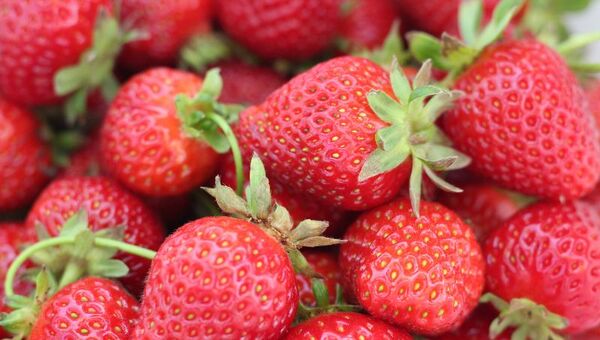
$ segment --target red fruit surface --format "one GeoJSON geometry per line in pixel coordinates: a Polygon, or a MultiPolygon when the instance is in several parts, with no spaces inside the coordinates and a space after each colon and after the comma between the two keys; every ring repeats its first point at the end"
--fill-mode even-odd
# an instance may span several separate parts
{"type": "Polygon", "coordinates": [[[181,194],[190,191],[212,177],[217,167],[218,155],[207,143],[188,136],[183,130],[182,123],[177,114],[174,101],[177,94],[184,94],[188,96],[195,96],[202,86],[202,79],[191,73],[165,68],[155,68],[139,74],[132,78],[121,88],[113,102],[101,129],[100,144],[102,165],[105,170],[133,191],[152,196],[169,196],[181,194]]]}
{"type": "Polygon", "coordinates": [[[134,331],[136,322],[139,316],[139,302],[114,281],[102,278],[88,277],[66,286],[44,303],[29,336],[29,340],[43,340],[58,339],[65,340],[88,339],[108,339],[121,340],[131,339],[134,331]]]}
{"type": "Polygon", "coordinates": [[[225,103],[252,105],[257,105],[261,103],[273,92],[285,83],[285,78],[270,68],[251,65],[235,61],[228,61],[217,64],[216,67],[220,67],[220,74],[223,80],[223,88],[218,101],[225,103]]]}
{"type": "MultiPolygon", "coordinates": [[[[114,181],[103,177],[71,177],[54,180],[40,195],[29,213],[26,222],[28,226],[33,227],[37,221],[42,224],[51,236],[57,236],[65,221],[79,210],[84,209],[87,213],[91,229],[95,231],[120,226],[125,226],[125,242],[155,250],[159,247],[164,238],[164,230],[156,215],[139,199],[124,189],[114,181]]],[[[118,253],[117,258],[121,259],[128,265],[130,272],[121,280],[134,295],[139,295],[143,289],[145,276],[150,266],[150,261],[137,256],[118,253]]]]}
{"type": "Polygon", "coordinates": [[[100,167],[100,161],[99,138],[93,136],[85,145],[70,156],[69,163],[62,172],[61,175],[67,177],[78,177],[99,175],[101,170],[100,167]]]}
{"type": "Polygon", "coordinates": [[[337,31],[341,14],[340,10],[341,0],[229,0],[216,2],[217,14],[225,32],[253,52],[261,57],[271,59],[275,58],[304,59],[312,56],[320,52],[327,47],[337,31]]]}
{"type": "Polygon", "coordinates": [[[345,287],[371,315],[413,332],[425,335],[438,335],[459,326],[476,306],[484,285],[484,264],[480,248],[471,229],[453,212],[437,203],[422,201],[419,218],[414,217],[409,199],[402,198],[364,213],[347,231],[344,238],[347,242],[340,246],[340,266],[345,287]]]}
{"type": "Polygon", "coordinates": [[[197,220],[182,226],[164,242],[154,260],[146,283],[139,326],[136,332],[137,339],[166,339],[185,338],[224,339],[253,338],[276,339],[286,332],[293,321],[298,303],[298,295],[293,267],[282,246],[258,227],[246,221],[228,217],[211,217],[197,220]]]}
{"type": "Polygon", "coordinates": [[[600,80],[594,80],[591,84],[586,90],[587,97],[589,104],[590,110],[594,116],[598,127],[600,127],[600,80]]]}
{"type": "Polygon", "coordinates": [[[459,194],[441,192],[439,201],[459,215],[463,220],[470,225],[474,232],[478,241],[482,243],[490,232],[496,229],[505,221],[518,211],[519,207],[507,193],[500,191],[496,188],[490,185],[484,184],[466,184],[459,187],[464,191],[459,194]]]}
{"type": "Polygon", "coordinates": [[[145,35],[142,38],[128,44],[123,49],[119,62],[128,68],[134,70],[139,70],[150,66],[163,65],[171,65],[176,61],[180,49],[187,41],[193,35],[209,31],[213,5],[211,0],[187,0],[167,1],[145,0],[121,0],[121,20],[128,28],[138,30],[145,35]]]}
{"type": "Polygon", "coordinates": [[[61,99],[54,93],[54,76],[61,68],[78,63],[80,55],[91,45],[95,21],[100,10],[111,11],[112,7],[110,0],[91,0],[87,1],[71,0],[58,1],[34,0],[29,1],[13,0],[2,0],[0,14],[0,91],[6,99],[26,105],[54,104],[61,99]]]}
{"type": "Polygon", "coordinates": [[[506,187],[527,194],[553,199],[572,199],[580,197],[591,191],[600,176],[600,145],[598,141],[598,132],[590,114],[585,110],[583,92],[562,57],[549,47],[532,39],[506,41],[488,47],[473,65],[466,70],[456,81],[455,88],[466,93],[458,101],[454,108],[443,116],[444,128],[458,149],[473,157],[472,169],[506,187]]]}
{"type": "Polygon", "coordinates": [[[32,202],[36,196],[50,178],[48,174],[51,166],[50,153],[49,149],[38,136],[40,126],[32,113],[1,98],[0,99],[0,211],[4,211],[22,207],[32,202]]]}
{"type": "MultiPolygon", "coordinates": [[[[337,261],[337,256],[333,253],[329,251],[311,249],[309,250],[303,250],[302,252],[308,262],[313,267],[314,271],[322,276],[325,282],[329,294],[330,302],[333,303],[336,297],[336,287],[340,279],[340,273],[337,261]]],[[[296,278],[300,300],[300,302],[307,306],[315,306],[315,297],[313,293],[311,279],[301,274],[297,273],[296,278]]]]}
{"type": "Polygon", "coordinates": [[[253,107],[242,112],[237,127],[239,142],[247,149],[258,153],[273,179],[288,184],[291,191],[306,193],[325,204],[349,210],[363,210],[386,202],[397,194],[409,175],[411,164],[408,160],[395,169],[359,183],[358,178],[361,169],[368,156],[377,148],[375,137],[376,131],[388,125],[373,112],[367,101],[369,91],[380,90],[393,97],[391,86],[386,70],[366,59],[355,57],[340,57],[324,62],[297,76],[276,91],[259,107],[253,107]]]}
{"type": "Polygon", "coordinates": [[[583,202],[561,203],[539,203],[524,209],[489,236],[484,247],[487,269],[486,279],[488,290],[506,300],[514,298],[527,298],[546,307],[552,312],[567,318],[569,327],[563,331],[571,335],[588,330],[600,324],[600,316],[597,312],[600,308],[600,238],[600,213],[592,206],[583,202]]]}
{"type": "Polygon", "coordinates": [[[337,312],[335,313],[328,313],[319,315],[300,324],[291,329],[284,339],[289,340],[301,339],[305,340],[318,339],[366,339],[389,340],[409,340],[413,339],[411,335],[404,331],[382,321],[363,314],[348,312],[337,312]]]}
{"type": "Polygon", "coordinates": [[[392,0],[352,0],[352,9],[343,19],[340,29],[340,33],[343,38],[347,39],[351,46],[358,48],[368,48],[370,49],[378,47],[382,44],[390,31],[393,24],[396,19],[396,11],[392,0]]]}
{"type": "MultiPolygon", "coordinates": [[[[443,340],[490,340],[489,333],[490,325],[494,319],[498,316],[498,311],[489,305],[481,305],[476,308],[462,325],[457,329],[441,335],[434,339],[443,340]]],[[[510,340],[510,331],[505,331],[495,338],[495,340],[510,340]]]]}
{"type": "MultiPolygon", "coordinates": [[[[30,243],[34,243],[36,238],[34,228],[28,228],[21,223],[15,222],[0,222],[0,269],[0,292],[0,313],[10,312],[10,308],[5,305],[4,280],[5,282],[6,272],[10,265],[17,256],[21,248],[30,243]]],[[[34,288],[31,282],[21,279],[21,275],[25,272],[25,266],[18,271],[14,284],[14,290],[16,294],[27,295],[34,288]]],[[[9,338],[9,334],[0,327],[0,338],[9,338]]]]}

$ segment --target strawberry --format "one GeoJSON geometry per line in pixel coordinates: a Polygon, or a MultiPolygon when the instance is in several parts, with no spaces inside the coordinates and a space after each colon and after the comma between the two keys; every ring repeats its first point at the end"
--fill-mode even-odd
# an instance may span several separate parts
{"type": "Polygon", "coordinates": [[[598,127],[600,124],[600,80],[594,80],[586,89],[586,96],[589,102],[590,110],[594,116],[598,127]]]}
{"type": "Polygon", "coordinates": [[[217,16],[225,32],[254,53],[264,58],[271,59],[277,58],[298,59],[306,59],[324,50],[331,41],[337,31],[341,14],[341,0],[228,0],[230,1],[216,1],[217,16]]]}
{"type": "Polygon", "coordinates": [[[51,164],[49,148],[45,145],[38,136],[39,124],[32,113],[1,98],[0,99],[0,148],[0,211],[4,211],[22,207],[30,204],[49,179],[49,172],[51,164]]]}
{"type": "Polygon", "coordinates": [[[176,60],[180,49],[192,35],[210,31],[210,21],[212,14],[212,0],[190,0],[166,2],[157,2],[153,0],[121,0],[121,21],[142,33],[140,38],[124,46],[123,50],[120,56],[119,63],[130,69],[137,70],[156,65],[172,65],[176,60]]]}
{"type": "Polygon", "coordinates": [[[422,202],[420,217],[416,217],[408,199],[403,198],[363,213],[344,235],[346,242],[340,247],[340,262],[343,284],[370,314],[413,332],[425,335],[437,335],[458,327],[476,306],[484,284],[484,264],[480,248],[472,231],[456,214],[439,204],[431,202],[422,202]]]}
{"type": "MultiPolygon", "coordinates": [[[[16,257],[20,249],[25,245],[35,241],[35,233],[33,229],[25,227],[22,223],[14,222],[0,222],[0,267],[3,268],[0,272],[0,283],[4,283],[6,276],[6,270],[16,257]]],[[[17,278],[14,290],[19,294],[28,294],[32,289],[32,284],[25,280],[20,279],[23,273],[25,268],[21,268],[23,269],[17,274],[17,278]]],[[[4,284],[0,285],[0,313],[8,312],[11,309],[5,303],[5,299],[4,284]]],[[[10,336],[0,326],[0,338],[6,338],[10,336]]]]}
{"type": "Polygon", "coordinates": [[[420,191],[423,171],[435,182],[447,190],[460,191],[436,175],[434,170],[449,170],[466,166],[469,159],[442,144],[445,140],[433,122],[450,104],[457,94],[429,85],[431,63],[426,63],[412,86],[398,67],[392,67],[391,78],[383,68],[364,58],[345,56],[324,62],[297,76],[276,91],[262,105],[242,111],[236,128],[241,145],[263,157],[269,174],[276,180],[287,184],[292,192],[305,193],[324,204],[348,210],[364,210],[388,201],[398,193],[412,171],[411,184],[411,196],[416,207],[420,191]],[[423,104],[426,97],[431,97],[427,105],[423,104]]]}
{"type": "Polygon", "coordinates": [[[210,178],[217,168],[218,156],[208,143],[193,137],[192,133],[183,125],[175,105],[175,97],[179,94],[195,95],[203,86],[203,80],[193,74],[166,68],[155,68],[136,75],[121,88],[110,108],[101,130],[100,139],[101,158],[103,169],[123,183],[132,190],[149,196],[170,196],[185,193],[195,188],[210,178]]]}
{"type": "MultiPolygon", "coordinates": [[[[497,316],[498,312],[488,305],[481,305],[476,308],[462,325],[457,329],[447,333],[445,333],[435,338],[439,340],[489,340],[489,329],[492,322],[497,316]]],[[[493,338],[497,340],[509,340],[511,334],[508,330],[493,338]]]]}
{"type": "MultiPolygon", "coordinates": [[[[102,177],[69,177],[53,181],[40,195],[30,211],[26,221],[27,226],[33,227],[37,223],[41,223],[50,236],[57,236],[64,223],[74,214],[81,209],[85,210],[89,216],[90,228],[95,231],[120,226],[125,226],[125,235],[124,240],[129,243],[152,249],[158,249],[164,238],[164,230],[159,220],[150,209],[146,207],[144,203],[110,179],[102,177]]],[[[143,288],[144,278],[150,265],[149,261],[132,255],[122,254],[118,256],[128,265],[130,272],[123,280],[129,290],[135,294],[140,294],[143,288]]]]}
{"type": "Polygon", "coordinates": [[[464,191],[460,194],[453,194],[443,193],[440,198],[440,202],[455,212],[467,223],[472,227],[478,241],[482,243],[490,232],[494,230],[519,210],[519,206],[506,192],[500,191],[496,188],[490,185],[482,184],[467,184],[460,187],[464,191]]]}
{"type": "Polygon", "coordinates": [[[325,313],[295,326],[283,339],[289,340],[294,339],[365,339],[398,340],[408,340],[413,339],[411,335],[404,331],[388,324],[384,322],[362,314],[350,312],[325,313]]]}
{"type": "MultiPolygon", "coordinates": [[[[316,273],[320,274],[324,279],[331,304],[333,303],[336,297],[337,287],[340,275],[336,255],[330,252],[319,250],[308,250],[302,252],[308,262],[316,273]]],[[[296,280],[299,294],[300,302],[307,306],[315,306],[315,298],[312,287],[311,278],[301,274],[296,274],[296,280]]]]}
{"type": "Polygon", "coordinates": [[[347,14],[343,18],[340,28],[340,34],[342,38],[346,39],[353,48],[365,48],[372,49],[382,45],[391,29],[396,17],[396,12],[392,0],[346,0],[350,8],[347,14]]]}
{"type": "Polygon", "coordinates": [[[95,176],[100,174],[99,145],[99,138],[94,135],[78,150],[71,155],[67,166],[62,170],[61,176],[71,177],[95,176]]]}
{"type": "Polygon", "coordinates": [[[516,332],[528,335],[533,338],[549,338],[555,329],[568,334],[576,334],[600,325],[600,317],[597,312],[600,307],[599,289],[600,279],[597,272],[600,267],[600,215],[594,207],[584,202],[572,202],[567,204],[551,203],[539,203],[526,208],[518,213],[488,237],[484,248],[487,269],[486,280],[489,291],[497,296],[488,298],[502,313],[499,318],[500,324],[491,330],[496,334],[500,332],[507,326],[517,327],[516,332]]]}
{"type": "Polygon", "coordinates": [[[35,323],[29,336],[29,340],[58,339],[78,339],[85,338],[108,339],[130,339],[133,334],[134,327],[139,315],[139,303],[120,286],[112,280],[93,277],[88,277],[71,284],[62,289],[42,305],[41,311],[35,323]]]}
{"type": "Polygon", "coordinates": [[[227,61],[216,64],[220,70],[223,81],[223,89],[219,100],[224,103],[239,104],[257,105],[261,103],[274,91],[285,83],[285,79],[279,74],[270,68],[255,66],[236,61],[227,61]]]}

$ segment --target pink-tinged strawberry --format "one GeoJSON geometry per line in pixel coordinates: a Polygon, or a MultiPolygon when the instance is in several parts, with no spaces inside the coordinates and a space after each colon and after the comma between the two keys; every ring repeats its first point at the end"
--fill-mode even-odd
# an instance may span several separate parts
{"type": "Polygon", "coordinates": [[[393,340],[410,340],[414,338],[405,331],[372,317],[362,314],[350,312],[337,312],[335,313],[326,313],[310,319],[296,326],[289,331],[283,339],[291,340],[296,339],[310,340],[311,339],[370,339],[393,340]]]}
{"type": "MultiPolygon", "coordinates": [[[[475,309],[467,319],[458,329],[452,331],[441,335],[435,338],[439,340],[490,340],[489,333],[490,326],[494,319],[498,316],[498,312],[488,305],[481,305],[475,309]]],[[[509,340],[512,333],[508,330],[493,338],[497,340],[509,340]]]]}
{"type": "Polygon", "coordinates": [[[600,126],[600,80],[595,80],[586,88],[586,94],[588,101],[590,110],[594,116],[595,120],[596,120],[597,126],[600,126]]]}
{"type": "Polygon", "coordinates": [[[376,48],[382,45],[391,29],[396,18],[396,11],[392,0],[346,0],[344,6],[348,6],[349,10],[343,17],[340,27],[340,35],[344,39],[354,48],[366,48],[371,49],[376,48]]]}
{"type": "MultiPolygon", "coordinates": [[[[68,177],[53,181],[39,196],[27,217],[26,224],[31,227],[39,223],[50,236],[57,236],[68,219],[81,209],[88,213],[91,230],[97,231],[120,226],[124,226],[124,242],[156,250],[163,241],[165,232],[157,216],[139,199],[124,189],[111,179],[102,177],[68,177]]],[[[127,288],[134,294],[139,295],[143,289],[145,277],[150,265],[150,261],[136,256],[122,253],[116,257],[121,259],[126,263],[130,270],[127,276],[122,279],[127,288]]]]}
{"type": "Polygon", "coordinates": [[[460,187],[464,191],[460,194],[441,193],[440,202],[458,214],[466,223],[470,225],[474,232],[478,241],[482,243],[490,232],[498,228],[505,221],[513,215],[519,210],[519,205],[507,193],[487,184],[465,184],[460,187]]]}
{"type": "Polygon", "coordinates": [[[194,35],[210,31],[210,21],[213,10],[212,0],[184,0],[168,2],[159,2],[152,0],[121,0],[121,21],[126,25],[140,32],[140,38],[125,45],[119,59],[119,63],[132,70],[139,70],[150,66],[165,65],[172,65],[176,61],[180,48],[194,35]]]}
{"type": "Polygon", "coordinates": [[[109,339],[130,339],[133,334],[136,322],[139,316],[139,302],[114,281],[95,277],[88,277],[71,284],[63,288],[42,305],[40,313],[32,329],[28,339],[32,340],[96,338],[109,339]]]}
{"type": "Polygon", "coordinates": [[[415,333],[427,335],[438,335],[458,327],[476,306],[484,285],[484,263],[481,250],[472,231],[455,213],[439,204],[425,201],[421,202],[420,218],[415,216],[409,200],[403,198],[363,213],[347,231],[344,238],[347,242],[340,247],[340,263],[343,284],[369,314],[415,333]]]}
{"type": "Polygon", "coordinates": [[[38,136],[40,126],[35,117],[31,112],[0,98],[0,156],[0,211],[11,210],[25,206],[32,202],[48,181],[51,164],[50,150],[38,136]]]}
{"type": "MultiPolygon", "coordinates": [[[[315,272],[323,277],[325,285],[327,289],[330,303],[335,302],[337,291],[337,286],[339,283],[340,274],[336,255],[330,251],[318,250],[307,250],[302,252],[308,262],[315,272]]],[[[306,306],[314,306],[316,302],[313,290],[313,285],[311,281],[311,278],[301,274],[296,274],[296,278],[298,289],[300,302],[306,306]]]]}
{"type": "Polygon", "coordinates": [[[443,116],[443,129],[458,149],[472,157],[472,170],[508,188],[527,194],[554,200],[569,200],[582,197],[593,189],[600,175],[600,147],[597,129],[586,107],[582,89],[564,59],[554,50],[533,38],[517,40],[509,39],[496,42],[522,3],[518,0],[502,0],[494,12],[493,19],[485,29],[479,30],[477,2],[466,2],[462,9],[461,28],[465,43],[447,34],[440,41],[423,34],[411,35],[411,49],[419,59],[433,58],[435,65],[450,71],[445,83],[453,83],[453,88],[464,93],[456,103],[455,108],[443,116]]]}
{"type": "Polygon", "coordinates": [[[486,280],[489,291],[495,295],[488,295],[482,300],[491,302],[502,312],[491,330],[493,334],[498,334],[506,327],[515,327],[517,333],[537,339],[556,337],[556,332],[568,334],[577,334],[591,329],[600,325],[600,317],[597,312],[600,307],[599,289],[600,279],[597,273],[600,267],[600,215],[594,207],[584,202],[572,202],[567,204],[551,203],[538,203],[522,210],[489,236],[484,247],[486,259],[486,280]]]}
{"type": "Polygon", "coordinates": [[[332,40],[337,32],[341,16],[341,0],[230,0],[230,1],[216,1],[217,16],[226,33],[254,53],[264,58],[271,59],[277,58],[296,59],[305,59],[315,55],[324,50],[332,40]]]}
{"type": "Polygon", "coordinates": [[[236,129],[240,143],[247,150],[256,152],[263,158],[269,174],[277,181],[284,183],[294,192],[307,194],[324,204],[348,210],[364,210],[381,204],[396,196],[410,176],[412,202],[418,207],[423,172],[445,190],[461,191],[446,182],[434,171],[457,169],[468,165],[468,158],[445,145],[446,140],[434,122],[451,104],[458,94],[430,85],[431,64],[426,62],[412,84],[396,65],[389,74],[378,65],[364,58],[346,56],[326,61],[297,76],[276,91],[260,106],[247,109],[240,114],[236,129]]]}
{"type": "Polygon", "coordinates": [[[220,129],[229,129],[227,124],[221,116],[227,114],[228,106],[216,103],[222,86],[221,80],[216,71],[209,71],[204,80],[194,74],[167,68],[154,68],[139,74],[128,81],[121,89],[113,102],[101,129],[100,144],[102,165],[105,170],[133,191],[150,196],[171,196],[186,193],[197,187],[212,177],[218,166],[218,152],[228,152],[232,134],[225,136],[219,133],[220,129]]]}
{"type": "Polygon", "coordinates": [[[236,104],[257,105],[261,103],[273,92],[285,83],[285,78],[270,68],[250,65],[239,61],[226,61],[215,65],[220,69],[220,73],[223,80],[223,88],[219,100],[224,103],[236,104]]]}

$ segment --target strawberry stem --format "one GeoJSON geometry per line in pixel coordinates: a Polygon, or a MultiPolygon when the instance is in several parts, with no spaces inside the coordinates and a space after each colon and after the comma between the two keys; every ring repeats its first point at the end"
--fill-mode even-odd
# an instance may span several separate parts
{"type": "Polygon", "coordinates": [[[234,160],[235,165],[236,177],[236,191],[239,196],[243,196],[244,182],[244,177],[242,156],[240,150],[238,141],[230,126],[224,118],[216,114],[211,113],[207,113],[207,118],[213,121],[221,129],[230,145],[234,160]]]}

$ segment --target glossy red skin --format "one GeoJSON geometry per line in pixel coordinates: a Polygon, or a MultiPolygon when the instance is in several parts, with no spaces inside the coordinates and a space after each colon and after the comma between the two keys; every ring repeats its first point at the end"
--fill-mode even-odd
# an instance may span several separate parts
{"type": "Polygon", "coordinates": [[[597,126],[600,126],[600,80],[594,80],[591,84],[586,90],[586,93],[589,105],[590,110],[594,116],[597,126]]]}
{"type": "Polygon", "coordinates": [[[189,223],[181,227],[164,242],[153,262],[146,284],[139,327],[136,331],[137,339],[167,339],[200,337],[204,339],[251,338],[277,339],[286,331],[293,321],[298,303],[298,295],[293,267],[282,246],[258,227],[250,222],[229,217],[206,217],[189,223]]]}
{"type": "Polygon", "coordinates": [[[367,59],[356,57],[339,57],[322,63],[297,76],[276,91],[259,107],[254,107],[242,112],[237,127],[239,141],[247,150],[257,152],[272,178],[289,185],[290,191],[305,193],[327,205],[348,210],[364,210],[387,201],[397,194],[408,177],[412,163],[408,159],[395,169],[359,183],[358,176],[365,161],[376,148],[375,132],[389,125],[377,117],[367,103],[367,94],[372,90],[381,90],[393,96],[387,72],[379,66],[367,59]]]}
{"type": "Polygon", "coordinates": [[[54,104],[61,99],[54,91],[54,76],[61,68],[78,63],[81,54],[91,45],[95,21],[100,10],[111,11],[112,7],[110,0],[92,0],[88,1],[70,0],[49,2],[45,0],[22,1],[18,0],[3,0],[0,15],[0,70],[0,93],[12,101],[26,105],[54,104]]]}
{"type": "Polygon", "coordinates": [[[397,17],[395,8],[392,0],[355,0],[351,11],[343,19],[340,29],[340,33],[343,38],[347,39],[351,46],[358,48],[368,48],[370,49],[378,47],[383,43],[397,17]]]}
{"type": "Polygon", "coordinates": [[[177,94],[184,94],[188,96],[195,96],[202,86],[202,79],[191,73],[165,68],[154,68],[139,74],[128,81],[119,91],[110,108],[101,130],[100,138],[101,160],[103,169],[132,190],[148,196],[169,196],[182,194],[196,188],[212,177],[218,165],[218,155],[207,143],[190,137],[184,131],[175,107],[175,98],[177,94]]]}
{"type": "Polygon", "coordinates": [[[223,103],[241,104],[248,105],[257,105],[263,102],[269,95],[286,82],[284,77],[270,68],[251,65],[236,61],[226,61],[216,65],[220,70],[220,74],[223,80],[223,87],[219,101],[223,103]]]}
{"type": "MultiPolygon", "coordinates": [[[[489,331],[490,325],[494,319],[498,316],[498,312],[492,307],[488,305],[479,305],[471,314],[459,328],[450,332],[441,335],[435,338],[439,340],[490,340],[489,331]]],[[[505,331],[497,336],[494,340],[510,340],[511,331],[505,331]]]]}
{"type": "MultiPolygon", "coordinates": [[[[340,280],[340,273],[336,254],[328,251],[317,249],[308,249],[302,251],[303,254],[316,273],[320,274],[323,277],[329,294],[330,302],[333,303],[336,297],[336,287],[340,280]]],[[[307,306],[315,306],[315,298],[312,289],[311,279],[303,275],[297,273],[296,278],[300,300],[300,302],[307,306]]]]}
{"type": "Polygon", "coordinates": [[[50,178],[49,173],[51,165],[50,153],[49,149],[38,136],[40,125],[31,112],[0,98],[0,211],[11,210],[25,206],[32,202],[50,178]]]}
{"type": "MultiPolygon", "coordinates": [[[[92,230],[98,230],[120,226],[125,226],[125,242],[155,250],[159,248],[165,236],[165,232],[157,216],[139,199],[112,180],[105,177],[69,177],[53,181],[40,195],[34,204],[27,217],[26,224],[32,228],[39,221],[52,237],[59,234],[60,229],[66,220],[79,210],[85,209],[88,215],[90,225],[92,230]]],[[[145,276],[150,266],[150,261],[137,256],[120,253],[116,256],[124,261],[130,269],[129,274],[121,280],[134,295],[139,296],[143,289],[145,276]]]]}
{"type": "MultiPolygon", "coordinates": [[[[352,217],[350,213],[323,205],[307,196],[302,194],[291,193],[284,185],[272,179],[269,180],[271,193],[273,200],[287,209],[294,222],[298,223],[304,220],[309,219],[324,221],[329,221],[329,226],[325,232],[325,236],[336,237],[341,236],[346,227],[348,226],[352,217]]],[[[232,188],[237,187],[235,171],[235,166],[231,152],[223,157],[219,173],[222,183],[232,188]]],[[[244,162],[245,178],[247,181],[249,177],[249,162],[244,162]]]]}
{"type": "Polygon", "coordinates": [[[138,301],[117,283],[111,280],[94,277],[86,277],[63,288],[42,305],[42,308],[29,336],[29,340],[73,340],[85,338],[96,339],[131,339],[140,310],[138,301]]]}
{"type": "Polygon", "coordinates": [[[308,320],[294,327],[290,331],[283,339],[287,340],[298,339],[356,339],[399,340],[409,340],[413,339],[411,335],[404,331],[384,322],[364,314],[348,312],[336,312],[330,313],[322,314],[308,320]]]}
{"type": "Polygon", "coordinates": [[[584,107],[583,93],[576,79],[561,56],[548,47],[532,39],[504,41],[487,48],[475,63],[456,80],[455,88],[466,93],[458,101],[454,109],[443,115],[444,129],[457,148],[472,157],[472,170],[506,187],[526,194],[539,196],[554,200],[580,198],[593,189],[600,175],[600,145],[598,141],[598,132],[591,116],[584,107]]]}
{"type": "Polygon", "coordinates": [[[459,194],[440,192],[439,202],[452,210],[460,216],[464,221],[470,225],[474,232],[478,241],[482,243],[490,232],[501,226],[504,222],[519,210],[519,206],[505,193],[490,185],[484,184],[466,184],[458,186],[464,191],[459,194]]]}
{"type": "Polygon", "coordinates": [[[213,9],[212,0],[184,0],[172,1],[140,0],[121,0],[121,20],[126,26],[143,32],[146,36],[124,46],[119,62],[129,69],[138,70],[151,66],[164,65],[171,65],[175,63],[180,49],[187,41],[193,35],[209,31],[213,9]]]}
{"type": "Polygon", "coordinates": [[[100,165],[99,144],[99,139],[93,137],[85,145],[70,156],[69,163],[61,173],[61,176],[70,177],[78,177],[99,175],[101,171],[100,165]]]}
{"type": "Polygon", "coordinates": [[[568,319],[568,326],[563,333],[574,334],[588,330],[600,324],[600,317],[597,312],[600,308],[600,277],[598,273],[600,266],[600,215],[594,207],[584,202],[562,203],[539,203],[522,210],[488,237],[484,248],[487,269],[486,280],[489,291],[507,300],[514,298],[527,298],[544,305],[551,311],[568,319]]]}
{"type": "Polygon", "coordinates": [[[324,50],[334,37],[339,25],[341,0],[229,0],[216,2],[217,16],[226,33],[250,50],[261,57],[269,59],[279,58],[296,59],[306,59],[324,50]]]}
{"type": "Polygon", "coordinates": [[[349,228],[343,238],[348,241],[340,246],[340,264],[344,286],[371,315],[413,332],[425,335],[438,335],[459,326],[476,306],[484,285],[484,264],[480,248],[471,229],[453,212],[437,203],[422,201],[419,219],[413,215],[409,199],[401,198],[364,213],[349,228]]]}
{"type": "MultiPolygon", "coordinates": [[[[4,283],[6,275],[6,271],[17,256],[20,249],[28,244],[35,242],[35,231],[31,228],[27,228],[24,224],[17,222],[0,222],[0,269],[0,295],[0,313],[10,312],[10,308],[5,305],[5,300],[4,283]]],[[[15,293],[23,295],[28,295],[33,288],[33,284],[20,278],[28,264],[18,271],[13,285],[15,293]]],[[[9,338],[9,334],[0,326],[0,338],[9,338]]]]}

